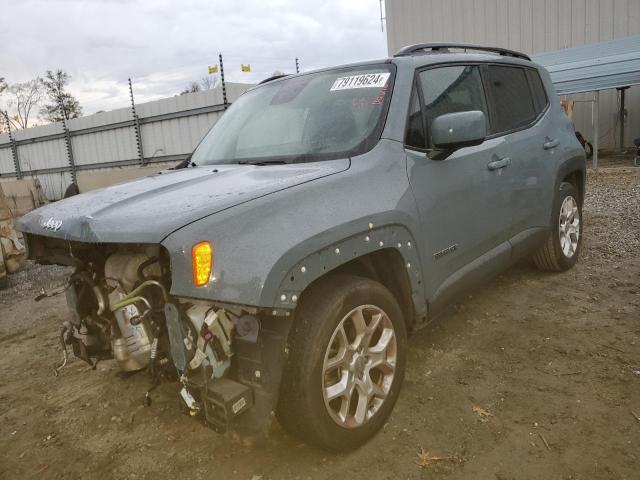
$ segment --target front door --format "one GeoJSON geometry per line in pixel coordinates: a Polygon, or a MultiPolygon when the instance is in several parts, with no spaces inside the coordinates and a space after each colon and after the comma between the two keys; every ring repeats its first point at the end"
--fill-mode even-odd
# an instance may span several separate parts
{"type": "Polygon", "coordinates": [[[410,144],[419,142],[420,135],[411,134],[412,120],[416,118],[417,103],[421,104],[426,130],[426,151],[429,147],[429,125],[435,117],[447,113],[475,110],[484,112],[488,123],[489,117],[479,66],[470,65],[452,65],[430,68],[419,73],[407,138],[407,162],[409,181],[422,219],[423,265],[427,280],[424,291],[430,300],[442,286],[457,281],[457,276],[465,276],[465,267],[475,261],[482,263],[482,256],[497,251],[503,264],[509,258],[508,243],[512,215],[510,206],[514,177],[508,160],[502,153],[503,137],[489,139],[480,145],[459,149],[444,160],[430,160],[423,149],[410,144]],[[423,100],[418,103],[416,95],[423,100]]]}

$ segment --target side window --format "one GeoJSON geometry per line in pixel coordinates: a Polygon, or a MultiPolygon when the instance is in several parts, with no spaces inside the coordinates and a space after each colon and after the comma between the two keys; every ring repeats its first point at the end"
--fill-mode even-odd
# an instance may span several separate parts
{"type": "Polygon", "coordinates": [[[407,123],[405,144],[410,147],[424,149],[426,148],[425,139],[424,124],[418,93],[414,87],[412,94],[412,98],[407,123]]]}
{"type": "Polygon", "coordinates": [[[534,120],[537,115],[524,68],[504,66],[488,65],[487,85],[492,101],[494,113],[492,120],[492,133],[499,133],[513,130],[526,125],[534,120]]]}
{"type": "Polygon", "coordinates": [[[531,69],[527,69],[527,72],[533,95],[534,104],[535,108],[537,114],[541,113],[546,107],[548,103],[548,99],[541,79],[538,71],[531,69]]]}
{"type": "Polygon", "coordinates": [[[421,72],[418,76],[423,95],[425,107],[425,114],[427,125],[427,131],[429,131],[431,123],[438,116],[449,113],[478,110],[484,112],[488,123],[487,107],[480,72],[478,66],[460,66],[456,65],[429,69],[421,72]]]}

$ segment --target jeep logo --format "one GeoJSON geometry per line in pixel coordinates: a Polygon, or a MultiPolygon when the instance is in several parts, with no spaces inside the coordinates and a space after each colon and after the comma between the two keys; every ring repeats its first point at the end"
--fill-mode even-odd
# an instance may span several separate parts
{"type": "Polygon", "coordinates": [[[41,222],[41,227],[47,230],[56,231],[57,231],[61,228],[62,224],[62,220],[57,220],[52,217],[45,222],[41,222]]]}

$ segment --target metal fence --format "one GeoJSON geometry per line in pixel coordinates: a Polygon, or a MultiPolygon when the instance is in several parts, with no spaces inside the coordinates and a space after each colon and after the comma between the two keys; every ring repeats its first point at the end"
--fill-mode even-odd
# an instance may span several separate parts
{"type": "MultiPolygon", "coordinates": [[[[165,167],[170,163],[185,159],[204,135],[218,119],[225,108],[222,87],[210,90],[186,94],[146,103],[134,104],[130,107],[95,114],[66,121],[0,134],[0,181],[32,177],[38,178],[47,197],[51,200],[62,198],[65,190],[73,181],[77,182],[82,191],[134,177],[165,167]]],[[[231,103],[252,85],[246,84],[236,84],[226,82],[227,101],[231,103]]]]}

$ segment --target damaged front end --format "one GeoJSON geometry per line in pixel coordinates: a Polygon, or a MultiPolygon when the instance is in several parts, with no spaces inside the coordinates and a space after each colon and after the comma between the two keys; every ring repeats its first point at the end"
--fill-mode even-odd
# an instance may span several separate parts
{"type": "Polygon", "coordinates": [[[136,244],[92,244],[45,237],[28,234],[30,257],[40,263],[53,263],[73,266],[75,270],[66,285],[52,294],[65,292],[71,315],[62,327],[60,337],[64,358],[55,368],[56,376],[68,361],[67,350],[94,367],[99,360],[114,358],[123,372],[148,371],[151,385],[143,401],[150,406],[151,399],[149,394],[162,379],[178,381],[185,413],[202,418],[209,425],[219,431],[234,429],[242,433],[252,434],[264,432],[269,423],[277,399],[289,322],[267,315],[254,308],[199,300],[172,297],[170,263],[168,252],[160,245],[136,244]]]}

